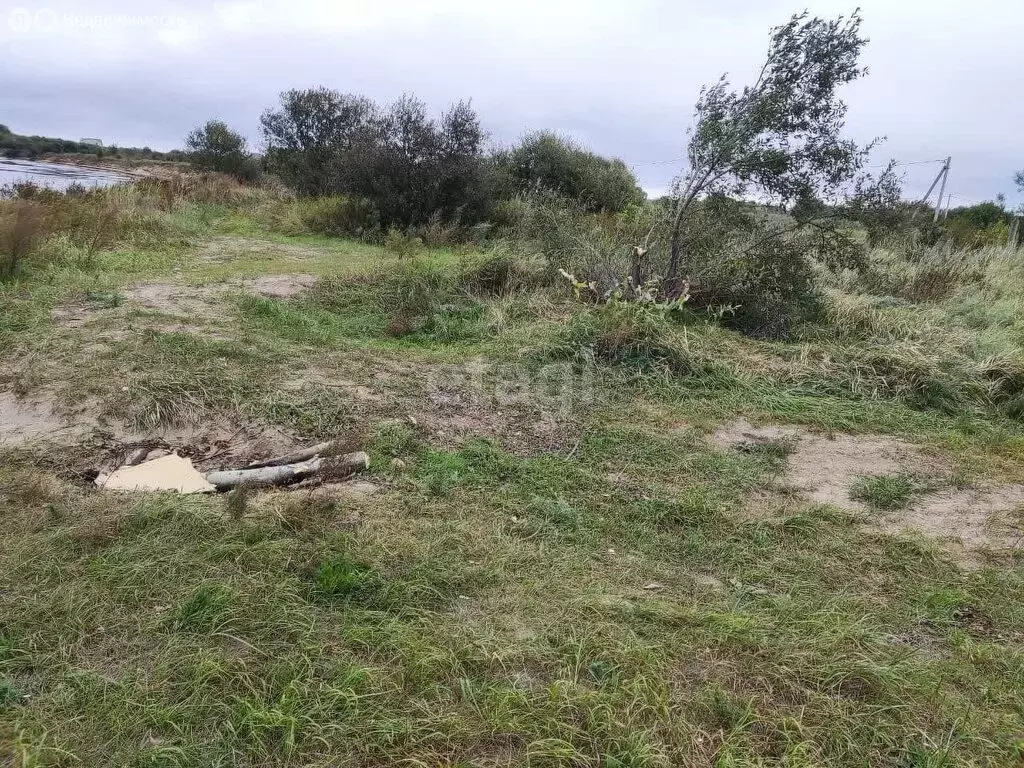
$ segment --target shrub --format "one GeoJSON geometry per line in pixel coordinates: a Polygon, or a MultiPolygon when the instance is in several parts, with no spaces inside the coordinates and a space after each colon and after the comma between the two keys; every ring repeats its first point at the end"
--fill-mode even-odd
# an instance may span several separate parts
{"type": "Polygon", "coordinates": [[[268,110],[261,119],[268,167],[304,196],[346,195],[368,199],[377,208],[382,227],[406,230],[413,226],[428,225],[435,216],[438,222],[481,221],[489,205],[489,193],[482,151],[484,136],[476,114],[467,102],[457,103],[437,121],[428,116],[425,105],[413,97],[404,97],[384,111],[364,97],[342,94],[326,88],[283,92],[279,110],[268,110]]]}
{"type": "Polygon", "coordinates": [[[425,225],[415,228],[414,234],[428,247],[432,248],[450,246],[460,242],[464,239],[466,234],[457,220],[446,222],[442,217],[440,211],[436,211],[430,215],[425,225]]]}
{"type": "Polygon", "coordinates": [[[506,209],[510,224],[510,236],[517,244],[517,253],[538,254],[546,261],[548,280],[555,282],[561,269],[587,282],[594,282],[597,297],[609,295],[623,284],[630,270],[632,246],[643,242],[647,233],[658,227],[661,212],[653,205],[631,208],[619,215],[598,215],[589,213],[581,203],[562,199],[547,191],[514,200],[506,209]]]}
{"type": "Polygon", "coordinates": [[[393,228],[388,233],[383,244],[385,248],[398,256],[398,258],[403,260],[411,257],[420,252],[423,246],[423,242],[420,238],[410,234],[403,233],[398,230],[393,228]]]}
{"type": "Polygon", "coordinates": [[[458,283],[474,294],[485,296],[506,296],[542,284],[545,276],[544,264],[539,260],[514,256],[506,246],[483,254],[466,255],[459,264],[458,283]]]}
{"type": "MultiPolygon", "coordinates": [[[[801,323],[819,316],[822,307],[814,278],[816,264],[860,268],[861,251],[845,242],[821,243],[808,232],[776,237],[777,230],[787,226],[786,220],[776,221],[752,205],[717,197],[696,204],[684,232],[684,244],[695,272],[685,286],[691,309],[705,311],[727,326],[755,337],[784,337],[801,323]]],[[[589,300],[601,301],[614,294],[632,295],[634,283],[658,285],[668,265],[669,224],[663,208],[656,204],[632,207],[617,215],[591,215],[579,204],[566,203],[550,195],[538,194],[518,201],[512,236],[520,242],[522,250],[539,252],[547,259],[550,276],[562,269],[592,288],[585,292],[589,300]]]]}
{"type": "Polygon", "coordinates": [[[493,162],[507,178],[514,192],[529,193],[542,188],[578,202],[591,212],[609,211],[618,212],[630,205],[642,203],[644,196],[631,170],[620,160],[606,158],[581,148],[571,140],[549,132],[538,132],[524,137],[520,144],[508,151],[495,155],[493,162]]]}
{"type": "Polygon", "coordinates": [[[186,136],[185,142],[191,163],[202,170],[213,171],[230,175],[241,180],[254,181],[260,177],[261,171],[259,163],[247,150],[245,138],[238,133],[231,130],[222,120],[209,120],[202,126],[195,129],[186,136]]]}

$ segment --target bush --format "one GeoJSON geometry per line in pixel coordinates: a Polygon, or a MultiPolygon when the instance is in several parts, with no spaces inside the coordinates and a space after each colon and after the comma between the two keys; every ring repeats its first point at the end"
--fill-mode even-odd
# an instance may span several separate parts
{"type": "Polygon", "coordinates": [[[432,248],[450,246],[463,241],[466,234],[458,221],[444,221],[439,210],[435,211],[428,219],[427,223],[416,228],[414,234],[428,247],[432,248]]]}
{"type": "Polygon", "coordinates": [[[518,253],[538,254],[546,261],[548,279],[552,282],[559,281],[559,270],[563,270],[594,284],[596,296],[609,295],[623,284],[629,272],[632,246],[641,243],[649,231],[659,223],[660,211],[653,205],[631,208],[619,215],[598,215],[589,213],[581,203],[562,199],[549,192],[540,192],[511,201],[504,209],[509,222],[509,237],[516,242],[518,253]]]}
{"type": "Polygon", "coordinates": [[[396,229],[391,229],[388,233],[384,241],[384,247],[388,250],[397,255],[399,259],[403,260],[412,257],[421,251],[423,247],[423,242],[420,238],[410,234],[406,234],[401,232],[396,229]]]}
{"type": "Polygon", "coordinates": [[[368,99],[320,88],[282,93],[280,109],[266,111],[261,120],[268,167],[304,196],[342,195],[368,199],[377,210],[382,228],[406,231],[415,226],[432,226],[436,231],[441,222],[479,222],[489,207],[489,190],[482,150],[484,137],[476,114],[467,102],[459,102],[437,120],[428,117],[425,105],[413,97],[404,97],[384,111],[368,99]]]}
{"type": "MultiPolygon", "coordinates": [[[[689,308],[708,313],[727,326],[753,336],[775,338],[785,336],[801,323],[818,317],[822,306],[814,280],[816,262],[831,266],[860,267],[860,251],[843,243],[822,244],[807,233],[779,236],[773,234],[787,225],[787,220],[777,221],[750,204],[720,199],[702,201],[688,221],[684,242],[693,271],[688,287],[689,308]]],[[[552,280],[562,269],[590,288],[584,292],[588,300],[601,301],[614,294],[632,295],[630,279],[639,271],[641,284],[657,285],[668,264],[668,224],[664,208],[654,203],[629,208],[617,215],[590,214],[579,204],[567,203],[550,195],[540,194],[519,200],[515,205],[512,235],[526,252],[538,252],[545,257],[552,280]],[[636,264],[636,246],[649,243],[636,264]]]]}
{"type": "Polygon", "coordinates": [[[734,250],[721,253],[703,263],[699,271],[700,276],[690,283],[689,292],[691,307],[713,313],[726,326],[758,338],[782,338],[801,322],[819,317],[821,309],[820,297],[813,278],[813,270],[806,243],[780,238],[768,238],[758,243],[756,233],[753,244],[733,241],[734,250]]]}
{"type": "Polygon", "coordinates": [[[247,151],[245,138],[240,134],[231,130],[222,120],[210,120],[189,133],[185,141],[191,163],[199,169],[227,174],[241,180],[252,181],[258,180],[262,173],[259,162],[247,151]]]}
{"type": "Polygon", "coordinates": [[[617,212],[643,201],[644,195],[630,169],[619,159],[609,159],[583,149],[569,139],[547,132],[529,134],[517,146],[506,152],[496,154],[493,162],[508,181],[512,192],[531,193],[541,188],[581,203],[590,212],[617,212]]]}
{"type": "Polygon", "coordinates": [[[948,212],[948,216],[940,223],[942,234],[953,248],[971,250],[975,250],[987,246],[999,246],[1007,244],[1009,233],[1009,225],[1013,217],[1006,212],[1000,204],[993,202],[985,202],[972,206],[955,208],[948,212]]]}

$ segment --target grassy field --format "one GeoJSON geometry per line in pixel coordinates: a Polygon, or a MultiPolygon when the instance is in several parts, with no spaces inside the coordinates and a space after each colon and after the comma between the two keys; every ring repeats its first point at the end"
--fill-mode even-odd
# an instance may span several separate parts
{"type": "Polygon", "coordinates": [[[826,276],[827,325],[788,342],[756,342],[702,320],[653,326],[578,304],[562,291],[494,279],[496,258],[457,249],[428,249],[404,259],[384,248],[324,237],[279,234],[259,203],[232,207],[192,201],[152,217],[160,228],[92,254],[58,237],[12,281],[0,284],[0,751],[11,766],[815,766],[1011,766],[1024,760],[1024,573],[1020,555],[1024,470],[1020,413],[1021,275],[1007,255],[983,254],[948,291],[932,292],[926,267],[878,252],[870,286],[849,276],[826,276]],[[176,448],[204,467],[224,466],[332,437],[370,452],[372,469],[357,482],[321,490],[264,490],[241,496],[106,493],[91,487],[91,473],[142,444],[176,448]]]}

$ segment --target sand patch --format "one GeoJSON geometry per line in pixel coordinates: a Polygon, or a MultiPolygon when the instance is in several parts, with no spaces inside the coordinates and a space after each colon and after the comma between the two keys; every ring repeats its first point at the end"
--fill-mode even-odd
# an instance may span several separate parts
{"type": "Polygon", "coordinates": [[[146,308],[174,315],[191,315],[197,312],[207,312],[223,308],[226,295],[233,292],[254,293],[273,298],[292,298],[308,290],[315,284],[317,276],[306,273],[266,275],[250,278],[242,278],[201,285],[191,285],[176,283],[153,283],[137,285],[125,291],[126,297],[134,303],[146,308]]]}
{"type": "Polygon", "coordinates": [[[82,436],[88,429],[87,425],[69,423],[58,413],[54,400],[43,396],[37,396],[30,399],[22,399],[7,391],[0,391],[0,444],[7,446],[22,445],[34,442],[64,442],[73,441],[82,436]]]}
{"type": "Polygon", "coordinates": [[[836,434],[820,435],[795,426],[783,425],[756,427],[742,420],[719,427],[712,436],[712,441],[718,448],[747,450],[769,443],[784,442],[792,446],[785,483],[794,487],[807,499],[857,511],[866,511],[866,506],[850,497],[850,487],[859,477],[908,473],[940,473],[943,469],[936,461],[922,453],[916,446],[897,439],[881,436],[836,434]]]}
{"type": "Polygon", "coordinates": [[[221,285],[205,286],[192,286],[174,283],[150,283],[134,286],[125,290],[125,298],[133,304],[146,309],[172,315],[190,315],[208,313],[215,308],[224,289],[221,285]]]}
{"type": "MultiPolygon", "coordinates": [[[[910,443],[886,436],[841,434],[822,435],[791,425],[755,427],[743,420],[721,426],[711,437],[712,443],[721,450],[750,450],[767,443],[785,442],[791,447],[784,481],[802,500],[828,504],[870,516],[870,526],[891,533],[911,530],[953,545],[955,549],[1003,551],[1020,548],[1024,542],[1019,510],[1024,509],[1024,485],[1002,485],[969,489],[948,488],[917,498],[905,509],[888,512],[872,511],[863,503],[850,497],[851,487],[861,477],[902,474],[935,480],[943,486],[949,474],[949,466],[910,443]]],[[[750,509],[786,507],[781,497],[766,505],[755,493],[750,509]]]]}
{"type": "Polygon", "coordinates": [[[976,489],[947,489],[930,495],[913,504],[907,509],[885,515],[879,522],[883,530],[896,533],[906,529],[912,529],[933,538],[951,541],[969,550],[988,549],[997,551],[1018,550],[1024,545],[1024,515],[1024,485],[1002,485],[993,487],[976,489]]]}

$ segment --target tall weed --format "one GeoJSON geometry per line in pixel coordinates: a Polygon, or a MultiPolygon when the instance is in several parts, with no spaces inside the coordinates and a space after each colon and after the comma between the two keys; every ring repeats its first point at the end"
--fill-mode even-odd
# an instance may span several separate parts
{"type": "Polygon", "coordinates": [[[44,206],[35,200],[16,199],[0,203],[0,279],[8,279],[14,276],[20,265],[36,247],[44,235],[47,225],[44,206]]]}

